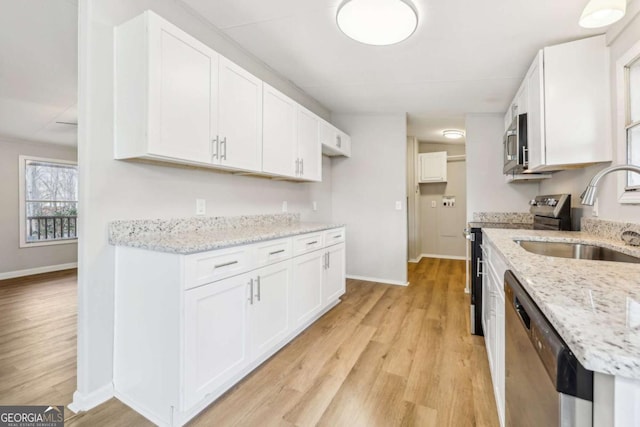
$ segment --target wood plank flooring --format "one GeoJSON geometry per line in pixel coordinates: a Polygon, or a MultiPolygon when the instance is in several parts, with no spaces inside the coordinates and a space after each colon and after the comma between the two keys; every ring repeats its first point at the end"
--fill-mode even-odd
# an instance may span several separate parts
{"type": "MultiPolygon", "coordinates": [[[[190,426],[382,426],[497,426],[498,422],[483,338],[471,336],[468,331],[468,295],[464,294],[464,261],[424,259],[419,264],[409,264],[410,287],[402,287],[352,280],[347,282],[347,291],[341,303],[194,419],[190,426]]],[[[152,424],[114,398],[94,410],[67,418],[66,426],[146,426],[152,424]]],[[[61,393],[68,392],[67,404],[75,387],[75,332],[69,333],[64,325],[66,317],[61,316],[67,342],[74,357],[73,368],[66,366],[67,374],[54,374],[50,384],[61,393]],[[72,387],[67,383],[73,375],[72,387]]],[[[17,373],[19,362],[6,363],[2,347],[0,370],[3,377],[14,374],[12,386],[5,386],[0,393],[0,403],[7,401],[13,385],[26,394],[30,387],[21,386],[17,373]]],[[[21,377],[27,383],[42,374],[32,372],[21,377]]],[[[41,352],[36,363],[44,364],[48,356],[41,352]]],[[[44,389],[28,399],[35,403],[44,389]]],[[[63,335],[55,326],[48,333],[63,335]]],[[[2,322],[0,340],[7,333],[2,322]]],[[[55,365],[66,356],[57,355],[55,365]]],[[[38,342],[35,336],[26,341],[38,342]]]]}

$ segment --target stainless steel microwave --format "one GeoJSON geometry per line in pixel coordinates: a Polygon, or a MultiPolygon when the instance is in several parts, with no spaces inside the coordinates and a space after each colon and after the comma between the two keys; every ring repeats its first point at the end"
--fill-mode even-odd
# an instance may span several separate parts
{"type": "Polygon", "coordinates": [[[519,173],[527,169],[528,165],[527,126],[527,114],[517,114],[513,119],[503,138],[504,165],[503,170],[503,174],[515,173],[519,173]]]}

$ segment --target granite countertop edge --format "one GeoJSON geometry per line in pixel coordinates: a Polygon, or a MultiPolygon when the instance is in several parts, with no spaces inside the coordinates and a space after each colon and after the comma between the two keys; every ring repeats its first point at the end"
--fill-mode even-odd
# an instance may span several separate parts
{"type": "Polygon", "coordinates": [[[513,240],[527,240],[594,244],[610,248],[631,255],[640,256],[640,249],[624,245],[621,241],[604,238],[581,232],[502,229],[488,229],[483,231],[507,263],[507,268],[511,270],[581,363],[588,369],[597,372],[636,379],[640,379],[640,325],[630,324],[629,301],[640,303],[640,264],[582,260],[549,257],[528,252],[513,240]]]}
{"type": "Polygon", "coordinates": [[[109,244],[115,246],[122,246],[161,252],[186,255],[238,246],[321,231],[344,227],[346,224],[312,223],[299,222],[291,224],[278,224],[237,229],[207,230],[197,230],[174,233],[163,233],[159,232],[143,233],[131,236],[109,236],[109,244]]]}

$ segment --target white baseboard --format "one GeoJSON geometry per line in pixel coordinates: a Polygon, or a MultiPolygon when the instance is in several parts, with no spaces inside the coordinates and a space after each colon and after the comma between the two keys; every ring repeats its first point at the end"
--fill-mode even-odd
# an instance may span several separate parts
{"type": "Polygon", "coordinates": [[[77,261],[73,263],[62,264],[56,265],[39,267],[28,269],[0,273],[0,280],[2,280],[33,275],[64,270],[76,268],[78,266],[77,261]]]}
{"type": "Polygon", "coordinates": [[[68,408],[75,413],[87,411],[105,402],[114,396],[114,388],[112,383],[108,383],[102,387],[88,394],[83,394],[76,390],[73,395],[73,399],[72,403],[68,405],[68,408]]]}
{"type": "Polygon", "coordinates": [[[422,257],[417,257],[419,258],[409,259],[408,262],[411,263],[419,263],[419,261],[420,261],[422,257]]]}
{"type": "Polygon", "coordinates": [[[360,280],[380,283],[387,284],[402,286],[408,286],[410,282],[406,282],[384,279],[370,277],[350,275],[347,275],[346,278],[349,279],[360,280]]]}
{"type": "Polygon", "coordinates": [[[437,258],[442,259],[461,260],[467,260],[466,256],[445,255],[435,254],[421,254],[418,260],[418,261],[422,259],[423,258],[437,258]]]}

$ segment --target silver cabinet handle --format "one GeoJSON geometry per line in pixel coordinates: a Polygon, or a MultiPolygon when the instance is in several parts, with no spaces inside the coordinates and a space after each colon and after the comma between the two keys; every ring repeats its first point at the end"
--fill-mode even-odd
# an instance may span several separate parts
{"type": "Polygon", "coordinates": [[[334,238],[340,238],[343,236],[340,234],[336,235],[335,234],[334,238]]]}
{"type": "Polygon", "coordinates": [[[254,282],[253,278],[251,278],[249,283],[248,284],[250,287],[250,295],[248,299],[250,303],[250,305],[253,305],[254,301],[254,282]]]}
{"type": "Polygon", "coordinates": [[[211,141],[212,149],[212,161],[213,163],[213,159],[218,159],[218,137],[216,134],[216,138],[211,141]]]}
{"type": "Polygon", "coordinates": [[[222,141],[220,143],[221,148],[224,147],[224,149],[220,157],[220,160],[227,160],[227,141],[225,136],[222,141]]]}
{"type": "Polygon", "coordinates": [[[257,293],[256,298],[257,296],[257,301],[260,302],[261,300],[261,285],[260,276],[257,276],[256,280],[257,284],[257,293]]]}
{"type": "Polygon", "coordinates": [[[480,260],[478,257],[477,262],[476,276],[479,277],[484,274],[482,266],[483,266],[483,260],[480,260]]]}
{"type": "Polygon", "coordinates": [[[214,265],[214,269],[215,269],[232,265],[237,264],[238,262],[236,259],[235,261],[231,261],[226,263],[214,265]]]}
{"type": "Polygon", "coordinates": [[[303,176],[304,174],[304,160],[302,157],[300,160],[300,175],[303,176]]]}
{"type": "Polygon", "coordinates": [[[300,172],[299,173],[300,167],[300,160],[298,157],[296,160],[296,164],[295,175],[298,176],[300,172]]]}
{"type": "Polygon", "coordinates": [[[316,244],[318,243],[317,239],[316,241],[314,241],[306,243],[307,245],[311,245],[316,244]]]}
{"type": "Polygon", "coordinates": [[[273,255],[278,254],[286,251],[284,250],[286,249],[282,249],[280,250],[274,251],[269,253],[269,255],[273,255]]]}

